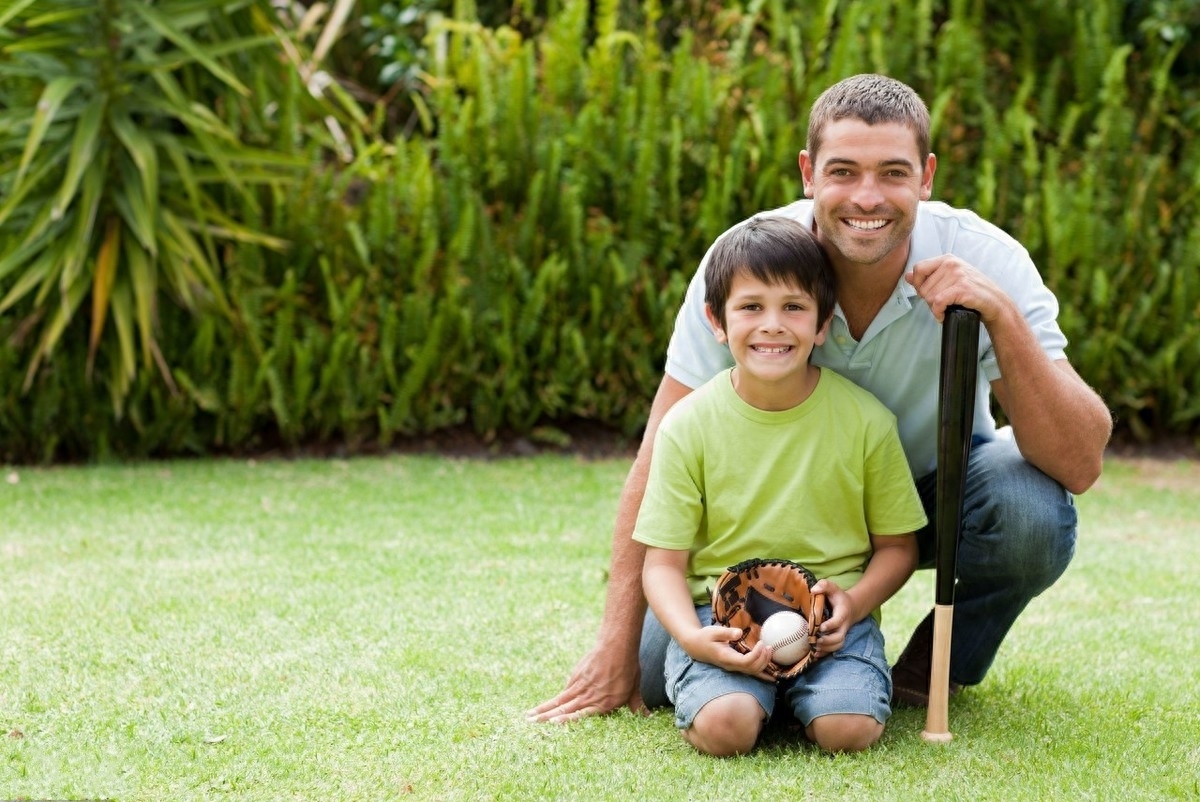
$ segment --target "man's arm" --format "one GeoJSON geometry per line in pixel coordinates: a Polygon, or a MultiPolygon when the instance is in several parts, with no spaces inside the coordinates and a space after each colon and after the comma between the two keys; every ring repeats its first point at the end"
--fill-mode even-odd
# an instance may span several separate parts
{"type": "Polygon", "coordinates": [[[947,255],[919,261],[908,278],[939,321],[950,304],[959,304],[977,310],[992,342],[1002,377],[991,384],[992,391],[1012,426],[1015,438],[1024,458],[1075,494],[1085,492],[1100,476],[1104,452],[1112,432],[1112,417],[1100,396],[1082,380],[1066,360],[1051,360],[1040,346],[1026,319],[1009,296],[987,277],[957,257],[947,255]]]}
{"type": "Polygon", "coordinates": [[[639,688],[638,649],[646,606],[641,580],[646,551],[645,546],[631,539],[646,486],[655,435],[663,417],[672,406],[692,390],[669,376],[664,376],[653,401],[641,443],[620,497],[614,526],[611,563],[604,611],[595,645],[576,665],[563,691],[525,714],[530,721],[563,723],[590,715],[608,713],[626,704],[637,713],[644,710],[639,688]]]}
{"type": "Polygon", "coordinates": [[[988,328],[994,344],[1002,377],[991,384],[992,391],[1011,424],[1017,444],[1026,459],[1075,494],[1084,493],[1100,477],[1104,452],[1112,433],[1112,416],[1100,396],[1082,380],[1066,359],[1051,361],[1039,347],[1024,320],[1006,320],[988,328]],[[1003,337],[1003,348],[997,337],[1003,337]]]}

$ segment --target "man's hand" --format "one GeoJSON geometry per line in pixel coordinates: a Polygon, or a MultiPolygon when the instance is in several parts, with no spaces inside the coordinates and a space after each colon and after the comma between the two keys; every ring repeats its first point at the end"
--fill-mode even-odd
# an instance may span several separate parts
{"type": "Polygon", "coordinates": [[[564,690],[557,696],[526,712],[526,720],[532,722],[565,723],[592,715],[608,714],[626,704],[635,713],[648,713],[641,697],[639,683],[639,671],[636,658],[631,663],[617,656],[624,652],[598,644],[577,663],[564,690]]]}
{"type": "Polygon", "coordinates": [[[1005,310],[1014,308],[1008,295],[985,275],[960,258],[948,254],[919,261],[905,277],[929,307],[936,320],[943,322],[947,307],[957,304],[978,312],[985,326],[996,321],[1005,310]]]}

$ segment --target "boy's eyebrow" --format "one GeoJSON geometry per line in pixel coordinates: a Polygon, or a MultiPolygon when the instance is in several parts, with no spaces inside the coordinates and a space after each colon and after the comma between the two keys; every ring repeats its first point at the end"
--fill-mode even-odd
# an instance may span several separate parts
{"type": "MultiPolygon", "coordinates": [[[[758,292],[735,292],[727,296],[731,299],[748,300],[758,300],[766,295],[758,292]]],[[[801,299],[812,299],[812,295],[808,290],[800,289],[793,289],[783,296],[784,300],[801,299]]]]}

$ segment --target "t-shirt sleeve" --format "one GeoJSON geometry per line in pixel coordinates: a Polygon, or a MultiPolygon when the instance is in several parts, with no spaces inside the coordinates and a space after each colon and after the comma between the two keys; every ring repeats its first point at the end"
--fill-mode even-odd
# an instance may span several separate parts
{"type": "Polygon", "coordinates": [[[867,454],[864,475],[864,503],[868,533],[874,535],[904,535],[921,529],[928,521],[902,447],[894,421],[889,412],[887,420],[872,425],[876,432],[875,445],[867,454]]]}
{"type": "Polygon", "coordinates": [[[672,434],[669,412],[656,434],[654,448],[646,488],[632,536],[634,540],[649,546],[677,550],[686,550],[692,547],[698,532],[704,511],[703,489],[698,482],[694,468],[695,460],[687,458],[687,451],[672,434]]]}

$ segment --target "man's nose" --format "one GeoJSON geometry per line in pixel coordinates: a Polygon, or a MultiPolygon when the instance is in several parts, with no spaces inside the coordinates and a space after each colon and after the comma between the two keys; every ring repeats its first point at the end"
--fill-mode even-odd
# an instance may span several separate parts
{"type": "Polygon", "coordinates": [[[853,203],[864,210],[871,210],[876,208],[884,202],[884,197],[878,178],[873,175],[867,174],[860,177],[853,189],[850,198],[853,203]]]}

